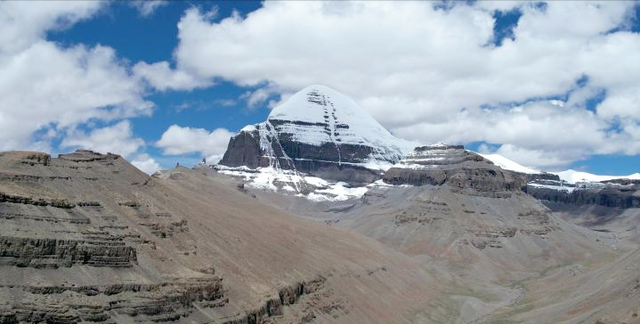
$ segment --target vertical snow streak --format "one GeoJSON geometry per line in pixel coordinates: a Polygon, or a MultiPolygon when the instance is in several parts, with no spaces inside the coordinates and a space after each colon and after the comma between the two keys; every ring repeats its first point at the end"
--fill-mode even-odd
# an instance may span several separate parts
{"type": "Polygon", "coordinates": [[[260,136],[260,148],[265,154],[261,155],[269,160],[269,167],[283,174],[287,173],[283,169],[280,162],[280,158],[282,158],[287,161],[291,169],[292,175],[290,178],[290,182],[294,184],[295,188],[298,193],[301,191],[300,179],[301,177],[297,170],[293,160],[288,156],[279,140],[275,127],[268,121],[259,124],[257,128],[258,128],[260,136]],[[273,148],[274,141],[279,146],[282,153],[282,157],[278,156],[273,148]]]}
{"type": "MultiPolygon", "coordinates": [[[[337,152],[338,156],[338,165],[341,166],[341,155],[340,146],[337,142],[337,136],[339,135],[336,130],[336,124],[338,123],[336,115],[336,109],[332,101],[328,100],[331,97],[327,97],[324,105],[325,121],[327,122],[329,129],[329,133],[330,131],[329,137],[336,147],[337,152]],[[328,109],[326,102],[330,103],[332,110],[330,115],[328,109]]],[[[323,100],[325,97],[323,94],[323,100]]]]}

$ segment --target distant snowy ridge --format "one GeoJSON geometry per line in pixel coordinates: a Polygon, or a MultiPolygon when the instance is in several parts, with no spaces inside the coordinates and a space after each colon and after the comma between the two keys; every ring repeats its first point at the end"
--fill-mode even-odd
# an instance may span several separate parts
{"type": "MultiPolygon", "coordinates": [[[[621,179],[640,180],[640,173],[636,173],[626,176],[598,175],[569,169],[561,172],[548,172],[559,176],[560,180],[567,182],[565,183],[573,184],[581,182],[599,182],[617,179],[621,179]]],[[[522,165],[505,157],[498,154],[479,154],[483,157],[491,161],[496,165],[504,169],[529,174],[539,174],[543,172],[522,165]]],[[[562,189],[566,189],[566,187],[562,187],[562,189]]]]}
{"type": "MultiPolygon", "coordinates": [[[[569,169],[561,172],[548,172],[559,176],[560,180],[570,184],[575,184],[581,182],[599,182],[617,179],[621,179],[640,180],[640,172],[625,176],[599,175],[569,169]]],[[[539,174],[543,172],[527,167],[498,154],[479,154],[483,157],[491,161],[496,165],[504,169],[529,174],[539,174]]],[[[565,191],[567,187],[560,187],[565,191]]]]}
{"type": "Polygon", "coordinates": [[[597,175],[585,172],[577,171],[570,169],[561,172],[553,173],[560,177],[560,179],[569,183],[574,184],[580,182],[599,182],[617,179],[621,179],[640,180],[640,173],[636,173],[626,176],[597,175]]]}

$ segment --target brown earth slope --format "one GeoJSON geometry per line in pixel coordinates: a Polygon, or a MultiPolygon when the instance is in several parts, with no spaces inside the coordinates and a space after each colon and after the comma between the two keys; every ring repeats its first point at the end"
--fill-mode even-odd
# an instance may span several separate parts
{"type": "Polygon", "coordinates": [[[299,218],[263,204],[224,180],[203,176],[201,171],[181,168],[150,178],[116,155],[102,155],[85,150],[54,158],[36,152],[7,152],[0,155],[0,322],[39,322],[56,323],[101,322],[112,323],[174,321],[189,323],[396,323],[425,322],[419,311],[433,305],[433,300],[440,298],[441,288],[415,260],[366,237],[299,218]]]}

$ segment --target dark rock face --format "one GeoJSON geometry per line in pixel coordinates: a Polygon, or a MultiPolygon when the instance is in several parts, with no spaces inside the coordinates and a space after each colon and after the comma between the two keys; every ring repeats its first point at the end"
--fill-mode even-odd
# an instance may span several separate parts
{"type": "Polygon", "coordinates": [[[233,167],[246,166],[250,168],[256,168],[262,166],[261,164],[260,157],[262,156],[260,148],[260,140],[257,131],[253,132],[243,132],[230,139],[228,146],[223,158],[220,162],[220,164],[233,167]]]}
{"type": "Polygon", "coordinates": [[[297,142],[290,133],[280,132],[277,126],[273,126],[273,123],[282,125],[282,121],[271,121],[270,122],[256,125],[256,130],[241,132],[230,140],[228,148],[219,164],[230,167],[246,167],[254,169],[260,167],[273,167],[284,170],[293,170],[332,180],[354,183],[369,183],[381,178],[380,173],[356,164],[363,162],[375,150],[371,147],[360,145],[325,143],[318,146],[297,142]],[[268,132],[269,135],[262,137],[261,143],[261,132],[268,132]]]}
{"type": "Polygon", "coordinates": [[[537,199],[554,203],[568,204],[577,206],[590,205],[594,205],[607,207],[624,208],[640,208],[640,197],[636,193],[638,189],[637,185],[629,186],[621,186],[608,184],[598,188],[577,188],[570,192],[566,191],[548,188],[532,186],[527,186],[527,192],[537,199]]]}
{"type": "Polygon", "coordinates": [[[146,322],[160,322],[175,321],[192,312],[191,308],[195,302],[202,307],[218,307],[228,303],[228,299],[224,295],[221,279],[207,280],[194,280],[180,283],[170,282],[155,284],[132,284],[77,286],[21,286],[17,285],[10,288],[15,294],[26,294],[46,296],[50,299],[55,298],[61,298],[65,295],[72,295],[77,299],[72,307],[64,306],[48,303],[31,303],[17,304],[11,309],[0,309],[0,323],[63,323],[102,322],[112,319],[113,314],[127,315],[139,321],[146,322]],[[91,298],[107,300],[107,302],[83,303],[82,298],[86,300],[91,298]],[[134,295],[139,298],[130,298],[134,295]]]}
{"type": "MultiPolygon", "coordinates": [[[[249,312],[244,316],[240,318],[224,322],[224,324],[238,324],[261,323],[270,323],[270,318],[276,316],[282,315],[284,306],[293,305],[297,303],[302,296],[315,293],[323,289],[323,285],[326,279],[321,276],[312,280],[295,283],[291,285],[283,287],[278,291],[278,296],[268,300],[259,308],[249,312]]],[[[322,307],[318,307],[321,313],[330,313],[330,311],[322,307]]],[[[303,319],[314,315],[313,310],[304,316],[303,319]]],[[[343,306],[339,303],[338,307],[343,306]]]]}
{"type": "Polygon", "coordinates": [[[407,184],[416,186],[427,185],[441,185],[446,184],[457,189],[470,189],[476,192],[498,194],[502,192],[508,192],[521,191],[526,185],[526,175],[512,172],[501,169],[479,155],[465,150],[462,146],[444,145],[418,147],[397,165],[385,172],[383,179],[386,183],[396,185],[407,184]]]}
{"type": "Polygon", "coordinates": [[[132,247],[126,246],[125,242],[104,240],[98,241],[81,241],[10,237],[0,237],[0,264],[28,267],[45,268],[70,267],[74,264],[78,264],[102,267],[131,267],[136,261],[136,250],[132,247]]]}
{"type": "Polygon", "coordinates": [[[544,172],[545,173],[531,174],[527,174],[527,182],[536,182],[553,181],[560,182],[560,179],[558,175],[544,172]]]}

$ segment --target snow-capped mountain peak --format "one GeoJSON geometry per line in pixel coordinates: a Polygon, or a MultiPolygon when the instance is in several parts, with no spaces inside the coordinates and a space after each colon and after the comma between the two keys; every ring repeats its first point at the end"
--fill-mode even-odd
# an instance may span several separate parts
{"type": "Polygon", "coordinates": [[[285,102],[273,109],[265,122],[244,127],[238,135],[231,140],[229,147],[220,164],[231,167],[245,166],[254,169],[260,167],[270,167],[311,173],[332,167],[338,167],[341,174],[343,167],[376,170],[386,170],[420,144],[397,138],[382,126],[353,100],[333,89],[320,85],[313,85],[305,88],[292,96],[285,102]]]}
{"type": "Polygon", "coordinates": [[[419,144],[401,139],[395,137],[354,101],[350,98],[329,87],[321,85],[311,85],[296,93],[285,102],[273,109],[269,115],[268,119],[279,131],[291,134],[296,142],[317,146],[327,143],[333,143],[337,146],[346,144],[370,146],[376,148],[376,151],[371,153],[374,160],[384,160],[392,163],[397,161],[419,144]],[[290,123],[281,123],[285,121],[290,123]]]}
{"type": "Polygon", "coordinates": [[[351,189],[368,185],[382,177],[382,173],[400,160],[420,144],[395,137],[353,100],[333,89],[320,85],[312,85],[303,89],[272,110],[265,122],[244,127],[236,136],[231,139],[227,150],[218,167],[220,172],[244,177],[246,181],[260,187],[279,190],[293,188],[295,192],[309,192],[309,188],[317,188],[316,192],[335,193],[340,192],[339,197],[350,196],[344,193],[362,192],[351,189]],[[320,186],[308,179],[321,178],[328,183],[320,186]],[[340,183],[349,183],[351,187],[340,187],[340,183]]]}

